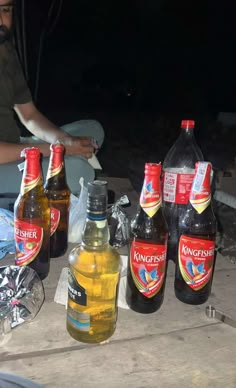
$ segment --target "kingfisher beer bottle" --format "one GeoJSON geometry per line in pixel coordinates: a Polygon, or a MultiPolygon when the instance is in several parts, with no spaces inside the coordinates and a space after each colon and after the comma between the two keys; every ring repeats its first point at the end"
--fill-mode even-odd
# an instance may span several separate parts
{"type": "Polygon", "coordinates": [[[178,258],[176,263],[175,284],[175,293],[177,298],[185,303],[197,305],[206,302],[210,294],[215,260],[216,220],[213,211],[211,201],[211,174],[212,168],[210,162],[197,162],[195,175],[186,212],[181,216],[179,224],[179,233],[178,258]]]}
{"type": "Polygon", "coordinates": [[[128,306],[133,310],[140,313],[151,313],[157,311],[162,304],[164,298],[164,294],[166,274],[166,263],[167,243],[168,233],[166,221],[162,213],[162,200],[160,184],[161,164],[145,163],[145,176],[138,209],[137,213],[131,223],[131,228],[132,240],[130,249],[127,278],[126,299],[128,306]]]}
{"type": "Polygon", "coordinates": [[[163,203],[164,213],[168,226],[168,231],[169,235],[168,240],[168,245],[167,258],[175,262],[178,249],[178,237],[179,219],[186,210],[194,175],[195,162],[203,160],[203,156],[201,151],[195,140],[194,133],[195,122],[192,120],[182,120],[181,125],[181,132],[175,143],[173,145],[168,152],[163,163],[163,203]]]}
{"type": "Polygon", "coordinates": [[[68,245],[68,227],[69,217],[70,195],[70,191],[67,185],[64,158],[65,149],[63,144],[57,143],[56,144],[52,144],[50,148],[51,152],[45,186],[45,192],[48,198],[51,212],[50,244],[50,258],[58,257],[62,255],[66,252],[68,245]]]}
{"type": "Polygon", "coordinates": [[[25,164],[20,191],[14,206],[14,232],[16,252],[15,259],[15,263],[20,266],[27,265],[34,269],[43,280],[48,275],[49,269],[49,252],[50,230],[50,210],[47,197],[44,192],[41,168],[40,163],[40,149],[32,147],[23,150],[21,156],[25,156],[25,164]]]}

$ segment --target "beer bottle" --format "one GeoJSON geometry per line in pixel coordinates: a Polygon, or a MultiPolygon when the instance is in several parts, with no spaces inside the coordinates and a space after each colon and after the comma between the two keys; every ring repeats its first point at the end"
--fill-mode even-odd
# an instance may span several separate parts
{"type": "Polygon", "coordinates": [[[47,197],[44,192],[42,175],[40,163],[40,149],[33,147],[31,148],[25,148],[20,155],[25,157],[25,163],[20,192],[14,206],[14,232],[16,252],[15,257],[15,263],[20,266],[27,265],[34,269],[43,280],[48,275],[49,269],[49,253],[50,231],[50,210],[47,197]]]}
{"type": "Polygon", "coordinates": [[[210,162],[197,162],[195,175],[186,212],[180,217],[179,232],[178,257],[176,261],[175,284],[175,294],[178,299],[185,303],[196,305],[206,302],[210,294],[211,289],[215,257],[216,221],[213,211],[211,201],[211,174],[212,168],[210,162]]]}
{"type": "Polygon", "coordinates": [[[164,215],[166,219],[168,227],[168,245],[167,258],[175,263],[178,247],[178,225],[180,216],[185,213],[194,176],[195,163],[204,159],[201,151],[195,140],[194,133],[195,122],[192,120],[181,120],[181,131],[179,136],[168,152],[163,163],[163,203],[164,215]]]}
{"type": "Polygon", "coordinates": [[[66,174],[64,160],[64,153],[65,149],[63,144],[57,143],[50,146],[51,153],[50,157],[48,170],[45,185],[45,192],[48,198],[51,212],[50,244],[50,257],[54,258],[61,256],[66,252],[68,245],[68,229],[69,217],[70,195],[70,191],[67,185],[66,178],[66,174]]]}
{"type": "Polygon", "coordinates": [[[87,213],[87,218],[83,233],[81,246],[73,249],[69,256],[68,291],[67,324],[67,329],[70,335],[76,340],[87,343],[96,343],[104,341],[114,333],[116,327],[117,313],[117,295],[120,270],[120,257],[116,249],[109,245],[109,231],[107,219],[107,183],[102,181],[96,181],[88,184],[87,213]]]}
{"type": "Polygon", "coordinates": [[[166,221],[163,215],[161,206],[162,200],[160,184],[161,164],[145,163],[145,176],[137,213],[131,223],[131,230],[132,240],[130,248],[127,277],[126,300],[129,307],[133,310],[140,313],[151,313],[157,311],[162,304],[164,298],[164,294],[166,274],[166,258],[168,233],[166,221]]]}

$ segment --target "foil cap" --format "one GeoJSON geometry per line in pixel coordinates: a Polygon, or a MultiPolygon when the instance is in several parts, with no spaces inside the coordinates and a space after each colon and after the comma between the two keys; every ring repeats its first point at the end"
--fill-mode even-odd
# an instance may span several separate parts
{"type": "Polygon", "coordinates": [[[195,121],[193,120],[182,120],[181,123],[181,128],[186,129],[193,129],[195,126],[195,121]]]}
{"type": "Polygon", "coordinates": [[[97,180],[91,183],[88,183],[88,192],[87,207],[88,211],[93,212],[95,212],[106,211],[107,207],[107,200],[108,202],[107,195],[107,182],[105,181],[101,181],[97,180]]]}

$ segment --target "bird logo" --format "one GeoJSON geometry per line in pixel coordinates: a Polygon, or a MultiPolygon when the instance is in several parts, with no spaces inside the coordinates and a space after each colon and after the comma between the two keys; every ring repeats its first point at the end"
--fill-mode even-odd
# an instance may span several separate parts
{"type": "Polygon", "coordinates": [[[145,291],[147,291],[153,287],[160,278],[158,275],[158,271],[157,268],[149,272],[145,267],[141,267],[139,270],[139,276],[142,281],[145,285],[145,291]]]}
{"type": "Polygon", "coordinates": [[[195,265],[192,261],[188,261],[186,264],[186,268],[189,274],[192,278],[192,282],[193,284],[199,280],[203,278],[203,277],[206,273],[207,272],[205,268],[204,267],[204,263],[200,263],[197,265],[195,265]]]}

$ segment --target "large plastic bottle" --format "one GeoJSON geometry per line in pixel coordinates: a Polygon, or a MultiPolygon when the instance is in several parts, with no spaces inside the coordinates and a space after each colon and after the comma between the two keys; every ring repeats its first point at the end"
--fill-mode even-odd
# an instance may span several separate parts
{"type": "Polygon", "coordinates": [[[167,259],[176,262],[178,245],[178,240],[179,218],[186,209],[188,202],[195,171],[195,162],[204,160],[202,153],[196,142],[194,135],[194,130],[195,122],[192,120],[182,120],[181,125],[181,133],[173,145],[168,152],[163,163],[163,201],[164,213],[168,226],[168,244],[167,259]]]}

